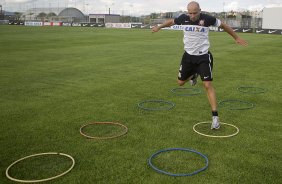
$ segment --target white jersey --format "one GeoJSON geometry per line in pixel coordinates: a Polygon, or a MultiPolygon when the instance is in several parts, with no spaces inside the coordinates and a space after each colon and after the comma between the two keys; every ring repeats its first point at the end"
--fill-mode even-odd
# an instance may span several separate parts
{"type": "Polygon", "coordinates": [[[174,20],[175,24],[179,25],[183,25],[181,27],[183,28],[184,36],[183,40],[184,44],[184,49],[188,54],[193,55],[200,55],[207,54],[210,46],[208,35],[209,35],[209,26],[214,26],[218,27],[222,24],[220,20],[208,15],[204,14],[200,14],[200,17],[198,21],[192,22],[189,17],[188,15],[184,14],[174,20]]]}

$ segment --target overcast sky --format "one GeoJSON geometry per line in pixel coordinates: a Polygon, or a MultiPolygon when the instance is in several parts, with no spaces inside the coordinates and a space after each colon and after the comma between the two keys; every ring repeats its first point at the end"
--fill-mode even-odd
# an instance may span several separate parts
{"type": "MultiPolygon", "coordinates": [[[[43,7],[47,8],[70,7],[75,7],[79,9],[86,14],[91,13],[108,13],[109,8],[111,9],[111,13],[117,14],[132,15],[141,15],[153,13],[153,12],[158,13],[162,12],[173,11],[186,10],[187,3],[191,0],[142,0],[144,1],[136,0],[0,0],[0,4],[2,4],[4,10],[11,11],[25,11],[31,8],[39,8],[43,7]]],[[[203,11],[210,11],[214,12],[229,11],[256,10],[261,11],[265,7],[282,7],[282,0],[198,0],[203,11]]]]}

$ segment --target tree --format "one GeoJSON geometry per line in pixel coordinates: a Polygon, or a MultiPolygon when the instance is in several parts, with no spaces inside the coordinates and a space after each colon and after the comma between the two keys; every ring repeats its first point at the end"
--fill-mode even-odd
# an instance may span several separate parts
{"type": "Polygon", "coordinates": [[[121,16],[121,21],[122,23],[126,23],[131,22],[131,17],[129,16],[121,16]]]}
{"type": "Polygon", "coordinates": [[[34,13],[31,12],[27,14],[30,16],[29,20],[31,20],[31,17],[34,13]]]}
{"type": "Polygon", "coordinates": [[[155,19],[158,18],[158,14],[156,13],[151,13],[150,16],[151,19],[155,19]]]}
{"type": "Polygon", "coordinates": [[[49,18],[57,16],[54,12],[51,12],[47,14],[47,18],[49,18]]]}
{"type": "Polygon", "coordinates": [[[58,16],[53,12],[51,12],[47,14],[47,18],[50,20],[53,20],[51,19],[58,16]]]}
{"type": "Polygon", "coordinates": [[[22,14],[23,13],[17,12],[15,12],[14,15],[15,20],[18,20],[16,21],[20,20],[20,18],[22,14]]]}
{"type": "Polygon", "coordinates": [[[42,21],[44,21],[44,20],[47,16],[47,14],[43,12],[42,12],[38,14],[36,18],[38,18],[42,21]]]}

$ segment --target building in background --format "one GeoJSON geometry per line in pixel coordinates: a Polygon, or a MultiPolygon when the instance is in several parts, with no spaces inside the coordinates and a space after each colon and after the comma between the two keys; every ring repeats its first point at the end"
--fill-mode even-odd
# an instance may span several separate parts
{"type": "Polygon", "coordinates": [[[83,14],[79,9],[75,8],[65,8],[65,9],[61,11],[58,15],[58,17],[57,21],[77,23],[83,22],[87,22],[88,20],[88,16],[83,14]]]}
{"type": "Polygon", "coordinates": [[[2,5],[0,5],[0,20],[4,20],[4,13],[2,9],[2,5]]]}
{"type": "Polygon", "coordinates": [[[263,11],[263,19],[262,28],[265,29],[282,29],[282,23],[281,19],[282,15],[282,7],[273,7],[271,8],[264,8],[263,11]]]}
{"type": "Polygon", "coordinates": [[[89,22],[92,23],[120,23],[121,21],[121,16],[117,14],[89,14],[89,22]]]}
{"type": "Polygon", "coordinates": [[[43,22],[47,21],[52,21],[71,22],[76,22],[74,23],[81,22],[87,22],[88,20],[88,16],[84,15],[79,9],[75,8],[32,8],[23,13],[22,14],[21,19],[25,21],[41,21],[43,22]]]}
{"type": "Polygon", "coordinates": [[[52,18],[57,16],[63,9],[64,8],[32,8],[22,13],[21,19],[24,21],[47,21],[52,19],[52,18]]]}

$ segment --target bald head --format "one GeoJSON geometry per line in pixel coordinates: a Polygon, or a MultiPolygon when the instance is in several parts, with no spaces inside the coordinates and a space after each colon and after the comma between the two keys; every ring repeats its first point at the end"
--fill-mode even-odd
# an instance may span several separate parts
{"type": "Polygon", "coordinates": [[[199,3],[195,2],[196,1],[192,1],[187,5],[188,15],[190,18],[190,20],[194,22],[198,20],[199,19],[201,10],[200,7],[199,3]]]}
{"type": "Polygon", "coordinates": [[[187,8],[191,7],[200,9],[200,7],[199,3],[195,1],[190,1],[192,2],[188,3],[187,8]]]}

